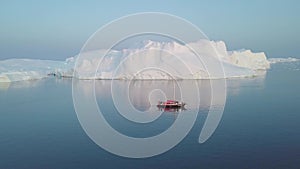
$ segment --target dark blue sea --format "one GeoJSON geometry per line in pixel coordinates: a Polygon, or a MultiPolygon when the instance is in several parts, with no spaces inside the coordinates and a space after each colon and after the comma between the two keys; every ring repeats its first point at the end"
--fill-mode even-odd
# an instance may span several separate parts
{"type": "MultiPolygon", "coordinates": [[[[209,138],[203,143],[199,143],[199,136],[209,113],[209,101],[212,96],[208,87],[211,82],[207,80],[197,81],[198,84],[203,84],[200,88],[201,101],[195,123],[182,141],[167,152],[148,158],[129,158],[116,155],[105,150],[93,141],[86,132],[74,108],[72,93],[72,79],[62,79],[51,77],[42,80],[0,84],[0,169],[58,169],[111,168],[124,169],[143,168],[147,169],[159,168],[163,169],[172,168],[195,168],[199,169],[212,168],[273,168],[300,168],[300,62],[295,62],[273,64],[266,74],[258,77],[248,78],[227,79],[227,92],[225,107],[217,127],[209,138]]],[[[169,91],[173,82],[163,81],[137,81],[127,87],[128,81],[117,81],[117,91],[112,98],[112,91],[111,80],[99,80],[94,83],[97,103],[108,123],[117,131],[131,137],[142,138],[154,136],[169,129],[180,115],[190,116],[195,109],[192,103],[187,102],[186,110],[159,109],[151,103],[147,93],[153,89],[158,88],[167,90],[165,98],[173,97],[173,89],[169,91]],[[140,111],[146,111],[153,116],[160,115],[157,119],[150,123],[144,123],[138,124],[131,122],[120,114],[114,105],[119,94],[121,98],[124,90],[130,90],[128,98],[132,106],[140,111]]],[[[121,140],[110,140],[115,144],[124,149],[129,147],[121,140]]],[[[179,85],[188,86],[194,84],[194,81],[180,81],[179,85]]],[[[81,81],[83,87],[88,86],[91,81],[81,81]]],[[[175,86],[174,91],[176,99],[180,94],[175,86]]],[[[143,150],[131,150],[134,151],[150,151],[146,145],[143,150]]],[[[100,138],[107,137],[100,134],[100,138]]]]}

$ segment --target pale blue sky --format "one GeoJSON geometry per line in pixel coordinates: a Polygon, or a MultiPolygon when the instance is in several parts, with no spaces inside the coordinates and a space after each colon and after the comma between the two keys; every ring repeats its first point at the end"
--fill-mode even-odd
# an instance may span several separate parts
{"type": "Polygon", "coordinates": [[[264,51],[270,57],[300,57],[300,1],[294,0],[279,1],[273,0],[262,0],[240,1],[236,0],[178,1],[165,0],[157,1],[153,0],[149,1],[134,0],[128,1],[115,1],[111,0],[102,2],[98,0],[93,1],[85,0],[72,1],[68,0],[63,1],[55,0],[34,1],[32,0],[23,1],[5,0],[0,2],[0,59],[15,58],[27,58],[58,59],[62,60],[79,52],[81,47],[89,37],[99,28],[110,21],[126,15],[138,12],[164,12],[179,16],[190,21],[199,27],[210,39],[217,40],[224,40],[230,49],[246,48],[255,51],[264,51]]]}

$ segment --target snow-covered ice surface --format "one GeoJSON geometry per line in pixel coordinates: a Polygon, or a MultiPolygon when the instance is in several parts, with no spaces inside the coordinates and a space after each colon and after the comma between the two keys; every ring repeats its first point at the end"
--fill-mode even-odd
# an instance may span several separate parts
{"type": "Polygon", "coordinates": [[[36,60],[24,59],[12,59],[0,61],[0,82],[8,82],[17,81],[38,79],[46,77],[50,75],[54,75],[66,77],[74,77],[80,79],[169,79],[173,78],[178,79],[208,79],[258,76],[258,70],[265,70],[269,68],[271,63],[278,62],[273,59],[268,60],[263,52],[259,53],[254,53],[249,50],[227,51],[226,44],[222,41],[215,41],[202,40],[195,42],[184,45],[175,42],[167,42],[143,41],[139,47],[119,50],[99,50],[86,52],[70,58],[65,61],[36,60]]]}

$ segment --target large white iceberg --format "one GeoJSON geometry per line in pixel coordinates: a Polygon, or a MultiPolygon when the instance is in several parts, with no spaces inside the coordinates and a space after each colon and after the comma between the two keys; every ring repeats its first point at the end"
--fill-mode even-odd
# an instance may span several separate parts
{"type": "Polygon", "coordinates": [[[38,79],[53,75],[65,77],[72,77],[80,79],[172,79],[202,79],[225,78],[240,77],[257,76],[257,70],[265,70],[269,68],[270,64],[263,52],[259,53],[254,53],[249,50],[231,51],[227,51],[226,44],[222,41],[215,41],[201,40],[197,42],[189,43],[185,45],[174,42],[143,41],[141,44],[134,48],[123,49],[119,50],[99,50],[84,52],[76,56],[69,58],[65,61],[34,60],[26,59],[13,59],[0,61],[0,82],[8,82],[26,80],[38,79]]]}
{"type": "Polygon", "coordinates": [[[115,50],[105,51],[107,50],[100,50],[81,53],[77,59],[75,70],[75,77],[79,79],[162,79],[212,79],[221,78],[244,77],[253,76],[257,75],[257,70],[264,70],[269,69],[270,65],[264,53],[253,53],[249,50],[241,51],[228,51],[224,42],[218,41],[219,42],[204,40],[200,40],[200,41],[183,45],[176,42],[166,42],[146,41],[137,48],[129,49],[124,49],[119,51],[115,50]]]}

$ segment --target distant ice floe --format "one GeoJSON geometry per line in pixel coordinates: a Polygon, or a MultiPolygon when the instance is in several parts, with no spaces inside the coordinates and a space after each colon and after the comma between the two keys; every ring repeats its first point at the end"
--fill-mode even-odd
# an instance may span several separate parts
{"type": "Polygon", "coordinates": [[[296,58],[289,57],[287,58],[269,58],[268,60],[270,64],[283,63],[292,62],[296,62],[300,61],[300,59],[296,58]]]}
{"type": "Polygon", "coordinates": [[[37,60],[27,59],[12,59],[0,61],[0,82],[9,82],[27,80],[40,79],[52,75],[64,77],[73,77],[79,79],[171,79],[213,79],[222,78],[245,77],[258,76],[258,70],[265,70],[270,67],[270,63],[279,62],[272,59],[268,60],[263,52],[258,53],[254,53],[249,50],[228,51],[223,41],[215,41],[202,40],[195,42],[183,45],[176,42],[167,42],[145,41],[137,48],[118,50],[100,50],[85,52],[73,57],[69,58],[64,61],[37,60]]]}

